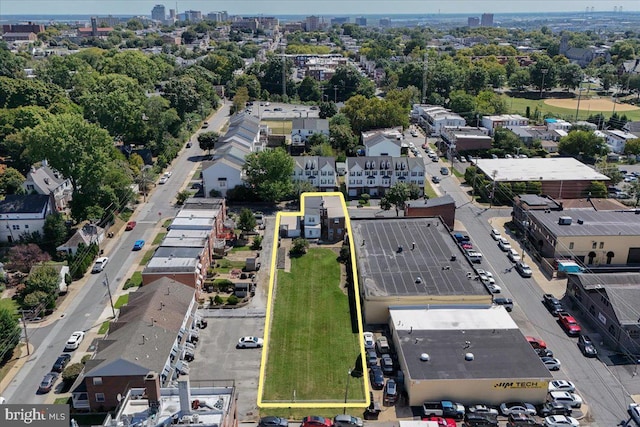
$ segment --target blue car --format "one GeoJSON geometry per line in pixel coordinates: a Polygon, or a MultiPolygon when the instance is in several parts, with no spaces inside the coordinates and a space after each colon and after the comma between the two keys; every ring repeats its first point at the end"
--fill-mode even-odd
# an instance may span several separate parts
{"type": "Polygon", "coordinates": [[[133,249],[134,251],[141,250],[143,247],[145,243],[145,241],[143,240],[137,240],[134,244],[133,249]]]}

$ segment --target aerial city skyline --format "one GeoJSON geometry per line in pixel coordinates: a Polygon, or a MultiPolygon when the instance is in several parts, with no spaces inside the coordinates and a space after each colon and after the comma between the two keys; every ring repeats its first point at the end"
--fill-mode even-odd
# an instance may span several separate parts
{"type": "MultiPolygon", "coordinates": [[[[455,0],[447,2],[405,0],[390,2],[375,0],[371,1],[355,0],[344,2],[331,0],[320,2],[305,0],[278,0],[267,2],[252,0],[238,0],[231,3],[216,1],[191,0],[165,3],[166,9],[189,10],[201,10],[205,13],[214,10],[228,10],[229,14],[267,14],[271,15],[322,14],[335,15],[370,14],[422,14],[479,13],[498,10],[502,13],[522,13],[583,12],[587,10],[591,12],[628,12],[640,10],[638,1],[620,0],[605,3],[591,0],[581,1],[565,1],[561,2],[544,0],[538,2],[486,1],[455,0]]],[[[8,15],[38,15],[83,14],[148,15],[156,3],[163,3],[156,0],[121,1],[117,0],[100,1],[92,0],[87,1],[63,0],[52,2],[41,0],[3,0],[0,12],[0,17],[8,15]]]]}

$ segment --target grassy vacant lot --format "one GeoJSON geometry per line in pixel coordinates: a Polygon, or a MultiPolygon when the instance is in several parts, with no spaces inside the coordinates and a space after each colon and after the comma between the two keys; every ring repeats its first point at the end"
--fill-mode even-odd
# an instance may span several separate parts
{"type": "MultiPolygon", "coordinates": [[[[531,115],[533,115],[537,106],[542,116],[548,115],[567,120],[574,120],[576,111],[575,109],[562,108],[550,105],[544,103],[544,100],[534,100],[522,98],[511,97],[504,95],[508,111],[513,114],[520,114],[524,116],[526,112],[526,107],[529,106],[531,115]]],[[[587,119],[589,115],[601,113],[607,118],[612,115],[613,110],[601,111],[589,110],[581,104],[578,119],[583,120],[587,119]]],[[[626,115],[629,120],[640,120],[640,110],[634,111],[626,111],[617,113],[626,115]]],[[[547,94],[548,98],[551,95],[547,94]]]]}
{"type": "Polygon", "coordinates": [[[292,120],[262,120],[261,123],[269,126],[271,130],[273,135],[291,135],[292,127],[292,120]]]}
{"type": "MultiPolygon", "coordinates": [[[[272,323],[269,334],[268,353],[265,375],[263,402],[293,401],[294,395],[297,403],[305,401],[326,401],[339,402],[344,401],[349,369],[353,369],[359,353],[358,336],[352,332],[348,297],[341,288],[340,266],[336,260],[337,254],[329,249],[312,249],[302,257],[292,259],[291,272],[278,271],[272,323]]],[[[350,402],[365,400],[362,379],[350,378],[348,396],[350,402]]]]}

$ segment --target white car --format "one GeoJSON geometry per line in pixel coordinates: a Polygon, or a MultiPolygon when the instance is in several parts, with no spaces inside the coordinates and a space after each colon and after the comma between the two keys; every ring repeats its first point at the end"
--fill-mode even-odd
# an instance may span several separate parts
{"type": "Polygon", "coordinates": [[[159,183],[161,185],[165,185],[168,180],[169,179],[165,176],[164,176],[160,178],[159,183]]]}
{"type": "Polygon", "coordinates": [[[475,405],[474,405],[467,407],[467,411],[471,413],[484,414],[498,415],[499,414],[497,409],[485,405],[479,404],[475,405]]]}
{"type": "Polygon", "coordinates": [[[170,178],[172,175],[172,171],[168,171],[166,172],[165,172],[163,176],[167,178],[170,178]]]}
{"type": "Polygon", "coordinates": [[[495,240],[497,241],[501,239],[502,237],[500,232],[496,229],[492,229],[490,233],[491,237],[495,240]]]}
{"type": "Polygon", "coordinates": [[[519,402],[510,402],[506,403],[502,403],[500,406],[500,410],[503,415],[507,416],[512,413],[525,413],[532,416],[535,416],[537,412],[535,406],[529,403],[519,402]]]}
{"type": "Polygon", "coordinates": [[[81,331],[75,331],[70,337],[67,342],[65,346],[65,350],[70,350],[68,351],[76,350],[84,339],[85,333],[81,331]]]}
{"type": "Polygon", "coordinates": [[[549,416],[544,419],[544,426],[549,427],[579,427],[580,423],[575,418],[562,415],[552,415],[554,416],[549,416]]]}
{"type": "Polygon", "coordinates": [[[503,252],[507,252],[512,248],[509,242],[506,238],[502,237],[498,240],[498,246],[503,252]]]}
{"type": "Polygon", "coordinates": [[[575,386],[571,381],[561,380],[554,380],[549,383],[548,387],[548,391],[550,392],[555,391],[561,391],[574,392],[575,390],[575,386]]]}
{"type": "Polygon", "coordinates": [[[370,350],[368,349],[373,349],[375,348],[375,344],[374,335],[372,332],[364,332],[363,335],[365,349],[370,350]]]}
{"type": "Polygon", "coordinates": [[[101,257],[97,259],[92,268],[92,273],[99,273],[103,271],[109,260],[109,258],[107,257],[101,257]]]}
{"type": "Polygon", "coordinates": [[[517,262],[521,261],[521,258],[519,254],[515,249],[512,248],[508,251],[507,256],[512,262],[517,262]]]}
{"type": "Polygon", "coordinates": [[[482,269],[477,269],[476,271],[483,282],[491,284],[495,284],[495,280],[492,273],[489,272],[482,269]]]}
{"type": "Polygon", "coordinates": [[[580,408],[582,404],[582,399],[579,395],[565,391],[554,391],[549,393],[550,399],[556,402],[564,404],[566,406],[574,408],[580,408]]]}
{"type": "Polygon", "coordinates": [[[541,360],[547,368],[551,371],[559,370],[561,366],[561,362],[557,359],[552,357],[542,357],[541,360]]]}
{"type": "Polygon", "coordinates": [[[494,294],[497,293],[501,293],[501,287],[498,285],[494,283],[493,284],[487,283],[485,285],[490,292],[494,294]]]}
{"type": "Polygon", "coordinates": [[[247,336],[240,338],[238,344],[237,343],[237,348],[262,348],[263,344],[263,340],[264,339],[253,336],[247,336]]]}

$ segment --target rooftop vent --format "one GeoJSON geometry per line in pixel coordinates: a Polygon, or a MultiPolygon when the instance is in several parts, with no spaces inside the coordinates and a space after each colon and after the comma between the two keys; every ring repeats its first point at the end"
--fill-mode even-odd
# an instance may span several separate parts
{"type": "Polygon", "coordinates": [[[422,353],[420,356],[420,360],[424,362],[431,360],[429,354],[425,353],[422,353]]]}
{"type": "Polygon", "coordinates": [[[465,354],[465,360],[468,361],[473,361],[474,359],[474,354],[469,352],[465,354]]]}
{"type": "Polygon", "coordinates": [[[577,223],[581,225],[584,224],[584,220],[582,219],[577,219],[577,223]]]}
{"type": "Polygon", "coordinates": [[[415,281],[415,283],[419,284],[423,282],[422,281],[421,277],[417,277],[415,281]]]}
{"type": "Polygon", "coordinates": [[[561,216],[560,218],[559,216],[558,224],[561,225],[571,225],[572,223],[572,217],[568,216],[561,216]]]}

